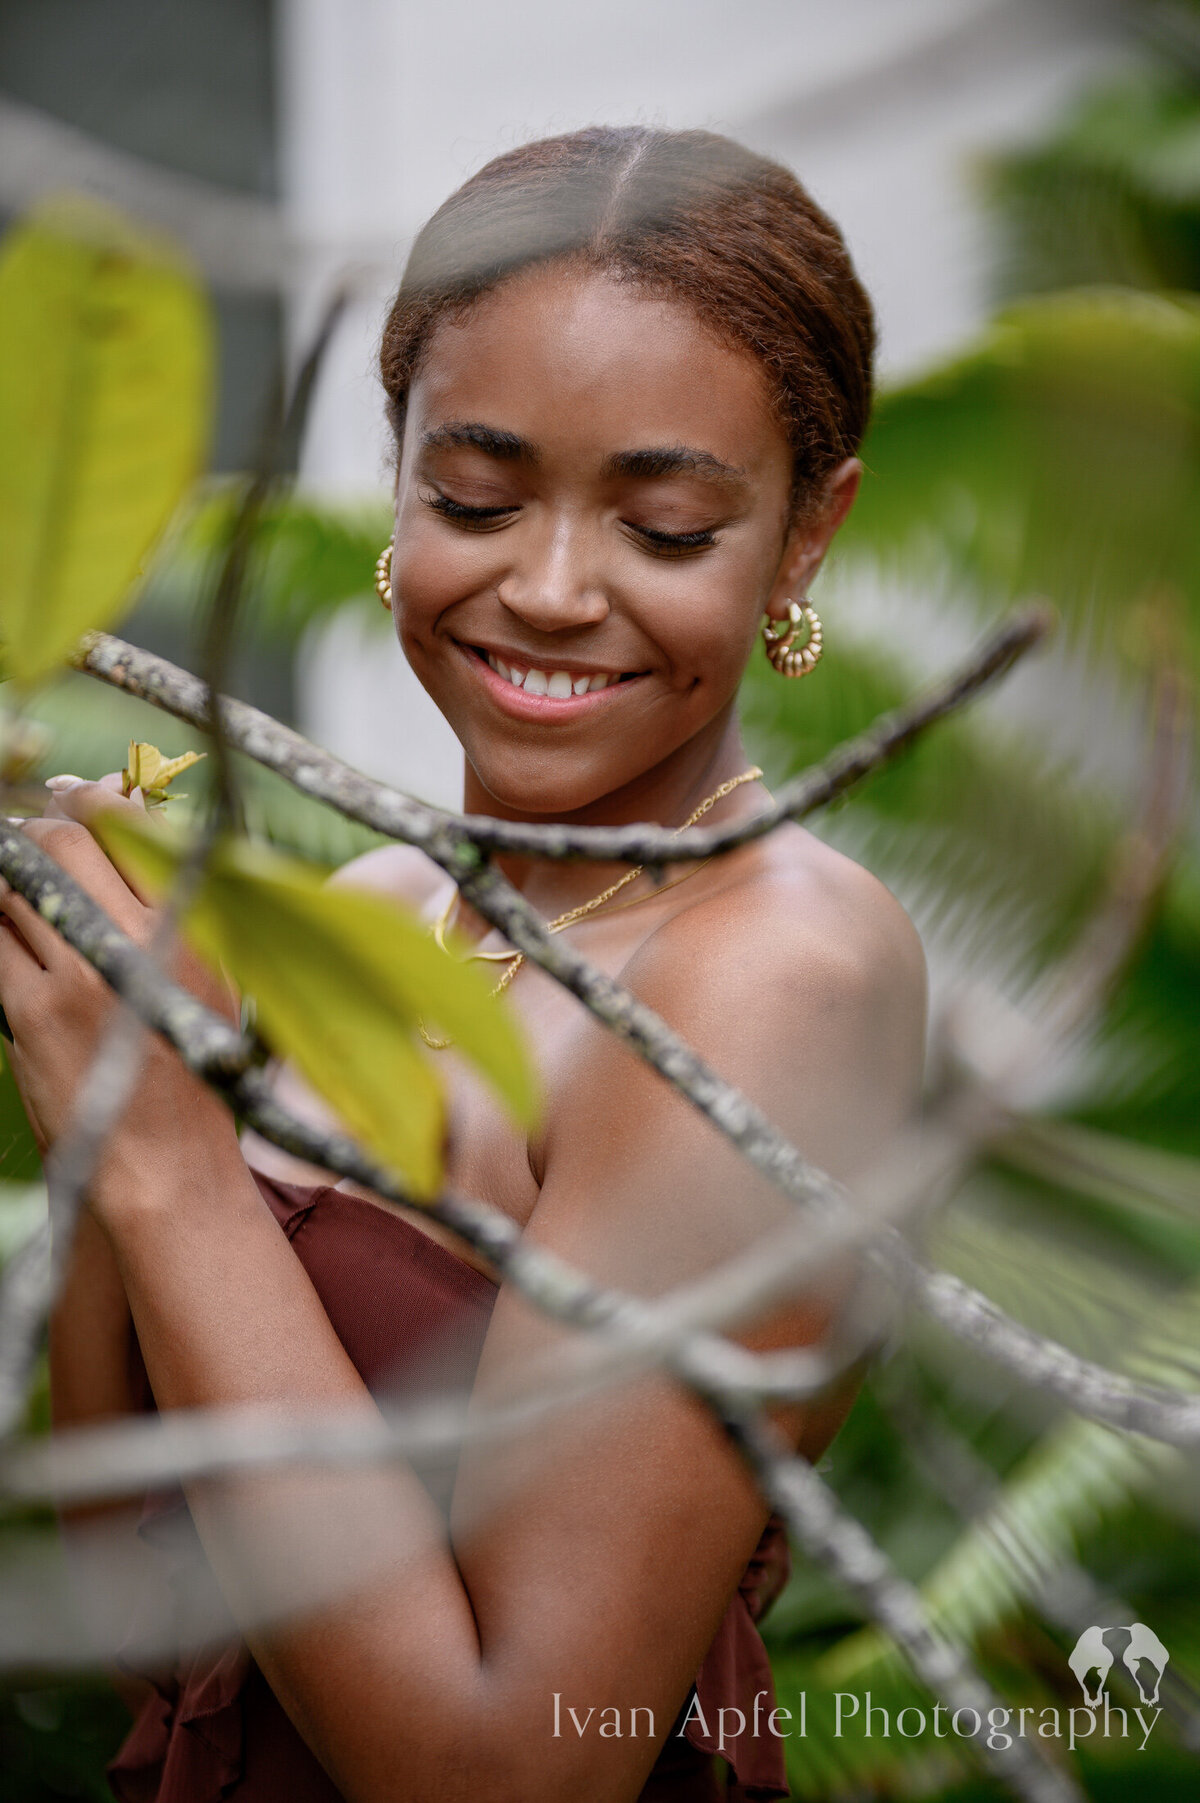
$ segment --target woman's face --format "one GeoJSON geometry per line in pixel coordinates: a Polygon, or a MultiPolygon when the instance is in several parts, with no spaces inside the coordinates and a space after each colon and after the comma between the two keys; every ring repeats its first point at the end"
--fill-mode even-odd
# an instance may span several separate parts
{"type": "Polygon", "coordinates": [[[457,733],[479,785],[506,813],[570,815],[674,761],[686,783],[689,759],[702,772],[728,726],[738,682],[767,601],[782,600],[792,563],[788,526],[792,457],[755,359],[714,340],[683,305],[559,265],[514,278],[435,331],[411,391],[397,482],[392,591],[397,630],[410,663],[457,733]]]}

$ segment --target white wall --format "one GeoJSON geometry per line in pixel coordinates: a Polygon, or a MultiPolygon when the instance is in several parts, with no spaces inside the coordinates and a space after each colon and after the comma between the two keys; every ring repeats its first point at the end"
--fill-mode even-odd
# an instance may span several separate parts
{"type": "MultiPolygon", "coordinates": [[[[449,191],[493,154],[530,138],[599,121],[720,129],[790,164],[841,225],[878,308],[885,376],[937,357],[979,325],[986,306],[981,225],[969,188],[972,155],[1034,131],[1082,80],[1122,53],[1114,25],[1082,0],[703,0],[607,0],[603,8],[568,0],[461,0],[434,8],[413,0],[283,0],[284,189],[291,222],[303,248],[294,324],[301,333],[333,274],[355,260],[372,271],[330,357],[305,451],[304,479],[329,493],[358,495],[386,485],[386,444],[372,362],[383,310],[415,228],[449,191]]],[[[459,805],[458,746],[396,652],[355,626],[335,623],[308,647],[300,675],[306,729],[353,761],[432,800],[459,805]]]]}

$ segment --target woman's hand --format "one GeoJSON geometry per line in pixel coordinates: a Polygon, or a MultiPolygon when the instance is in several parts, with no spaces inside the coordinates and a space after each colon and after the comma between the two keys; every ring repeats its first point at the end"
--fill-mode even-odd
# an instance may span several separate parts
{"type": "MultiPolygon", "coordinates": [[[[19,895],[0,882],[0,999],[15,1039],[9,1058],[40,1149],[51,1147],[70,1123],[78,1092],[117,1000],[102,979],[19,895]]],[[[144,1065],[119,1127],[112,1134],[92,1191],[94,1201],[117,1178],[122,1194],[128,1194],[129,1179],[150,1170],[168,1170],[190,1123],[204,1136],[222,1130],[233,1138],[231,1118],[156,1035],[147,1035],[144,1065]]],[[[88,892],[121,931],[143,948],[152,938],[156,914],[121,875],[88,829],[99,813],[108,808],[142,814],[141,798],[123,799],[119,774],[95,782],[55,788],[44,818],[24,823],[24,832],[88,892]]],[[[236,1006],[228,989],[187,953],[176,953],[171,973],[210,1007],[236,1019],[236,1006]]]]}

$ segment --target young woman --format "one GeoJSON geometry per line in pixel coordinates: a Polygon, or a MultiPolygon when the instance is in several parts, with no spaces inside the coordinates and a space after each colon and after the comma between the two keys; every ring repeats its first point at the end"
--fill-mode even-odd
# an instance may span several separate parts
{"type": "MultiPolygon", "coordinates": [[[[407,657],[464,744],[467,810],[512,820],[733,822],[761,808],[766,795],[738,736],[735,694],[765,624],[768,647],[786,633],[855,494],[870,391],[871,312],[837,231],[787,172],[717,137],[598,129],[530,145],[493,162],[447,202],[419,237],[384,333],[381,368],[396,439],[395,540],[379,579],[407,657]]],[[[112,1773],[118,1796],[172,1803],[345,1797],[355,1803],[538,1803],[783,1796],[783,1735],[755,1622],[783,1580],[781,1536],[744,1468],[702,1406],[657,1376],[556,1416],[518,1444],[471,1446],[443,1482],[403,1466],[203,1482],[147,1508],[146,1539],[183,1520],[167,1562],[212,1571],[243,1634],[158,1676],[112,1773]],[[262,1595],[301,1577],[314,1583],[299,1614],[264,1620],[262,1595]]],[[[572,1340],[423,1225],[237,1137],[227,1113],[157,1047],[141,1091],[104,1158],[52,1333],[55,1418],[80,1423],[142,1406],[329,1405],[371,1413],[372,1388],[405,1397],[459,1381],[486,1412],[526,1366],[572,1340]]],[[[820,1166],[849,1181],[876,1161],[916,1104],[922,1071],[925,982],[920,943],[899,905],[871,875],[795,826],[708,864],[676,866],[659,886],[623,868],[505,859],[505,869],[539,911],[660,1013],[820,1166]]],[[[510,1214],[535,1242],[604,1280],[651,1297],[710,1268],[779,1220],[787,1207],[679,1097],[539,972],[509,956],[494,963],[542,1064],[547,1106],[535,1139],[519,1138],[447,1045],[431,1047],[452,1093],[449,1180],[510,1214]]],[[[98,981],[10,894],[0,973],[23,1095],[44,1142],[60,1130],[107,1004],[98,981]]],[[[149,918],[85,830],[104,792],[62,785],[35,836],[140,940],[149,918]]],[[[507,950],[420,855],[395,846],[346,872],[456,926],[483,953],[507,950]]],[[[847,1288],[845,1272],[755,1326],[743,1343],[769,1347],[821,1341],[847,1288]]],[[[852,1383],[775,1417],[804,1457],[818,1458],[847,1411],[852,1383]]]]}

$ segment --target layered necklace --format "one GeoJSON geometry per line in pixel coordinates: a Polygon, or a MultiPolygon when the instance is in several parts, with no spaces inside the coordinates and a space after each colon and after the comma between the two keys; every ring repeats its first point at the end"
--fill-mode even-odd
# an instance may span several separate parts
{"type": "MultiPolygon", "coordinates": [[[[642,874],[645,867],[640,865],[632,868],[617,881],[589,900],[570,909],[546,924],[546,932],[555,934],[612,903],[615,897],[642,874]]],[[[741,785],[762,778],[763,771],[756,765],[722,784],[699,804],[684,823],[674,831],[676,837],[691,828],[714,806],[741,785]]],[[[492,991],[493,997],[499,996],[510,986],[526,959],[522,951],[501,950],[470,953],[466,961],[503,962],[506,967],[492,991]]],[[[442,951],[449,953],[445,937],[460,899],[460,891],[455,886],[446,905],[432,927],[432,937],[442,951]]],[[[699,873],[711,859],[705,859],[696,863],[682,875],[641,895],[617,904],[611,911],[634,906],[660,894],[699,873]]],[[[452,1045],[452,1039],[432,1036],[422,1021],[418,1021],[421,1038],[430,1049],[441,1051],[452,1045]]]]}

